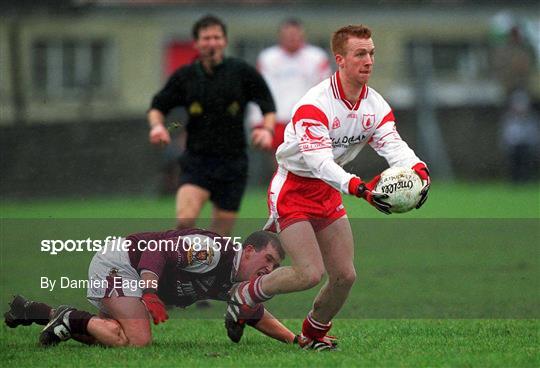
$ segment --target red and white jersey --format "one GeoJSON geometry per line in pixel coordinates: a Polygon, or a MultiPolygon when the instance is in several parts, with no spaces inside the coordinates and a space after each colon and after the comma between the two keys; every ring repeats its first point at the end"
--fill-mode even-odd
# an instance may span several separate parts
{"type": "Polygon", "coordinates": [[[401,138],[396,129],[394,116],[390,107],[380,94],[365,84],[359,98],[354,105],[345,99],[338,72],[336,73],[313,88],[295,105],[293,117],[285,129],[285,139],[276,152],[276,158],[280,167],[299,176],[321,179],[343,193],[350,193],[349,182],[355,175],[346,172],[342,167],[356,157],[367,143],[379,154],[386,159],[390,167],[395,166],[411,167],[421,161],[401,138]]]}
{"type": "MultiPolygon", "coordinates": [[[[287,122],[291,119],[293,107],[300,98],[311,88],[331,75],[331,71],[328,57],[324,50],[318,47],[307,44],[294,53],[290,53],[286,51],[281,47],[277,45],[268,48],[262,51],[259,56],[257,62],[257,68],[264,78],[268,85],[274,98],[276,105],[276,120],[279,122],[287,122]]],[[[259,123],[263,118],[257,108],[250,112],[250,120],[254,123],[259,123]]]]}

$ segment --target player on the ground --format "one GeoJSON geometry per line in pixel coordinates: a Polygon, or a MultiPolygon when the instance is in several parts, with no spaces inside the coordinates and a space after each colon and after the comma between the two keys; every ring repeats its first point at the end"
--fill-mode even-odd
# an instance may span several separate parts
{"type": "MultiPolygon", "coordinates": [[[[279,43],[263,50],[257,58],[257,69],[263,76],[268,85],[276,103],[276,119],[275,132],[272,146],[275,150],[283,142],[285,126],[290,121],[293,107],[308,90],[331,75],[331,70],[328,56],[323,49],[305,42],[305,32],[301,21],[295,18],[290,18],[280,24],[278,33],[279,43]]],[[[262,116],[256,108],[252,108],[249,116],[256,128],[262,124],[262,116]]]]}
{"type": "Polygon", "coordinates": [[[225,57],[227,42],[226,26],[218,17],[204,16],[193,25],[194,44],[199,53],[199,58],[191,64],[182,67],[173,74],[162,89],[153,98],[147,117],[150,128],[149,139],[152,144],[170,143],[170,136],[165,124],[165,117],[174,107],[185,107],[189,119],[185,127],[187,133],[186,150],[180,160],[181,176],[176,198],[177,229],[193,228],[203,206],[208,200],[213,203],[212,223],[209,229],[225,236],[230,235],[247,182],[248,161],[244,124],[245,108],[249,101],[255,102],[261,109],[264,115],[264,124],[253,131],[251,137],[253,145],[262,149],[270,149],[275,125],[275,108],[272,96],[263,78],[255,69],[240,59],[225,57]]]}
{"type": "MultiPolygon", "coordinates": [[[[387,102],[367,84],[373,69],[375,48],[369,28],[360,25],[342,27],[333,34],[331,43],[338,70],[333,76],[311,89],[297,104],[292,118],[285,131],[285,141],[278,149],[276,155],[279,167],[269,187],[268,198],[270,217],[267,228],[279,232],[283,247],[291,259],[291,267],[282,267],[271,274],[259,276],[252,280],[236,284],[231,291],[231,303],[243,302],[253,307],[275,295],[308,289],[318,285],[324,273],[328,273],[328,280],[320,291],[303,323],[299,343],[302,348],[321,350],[335,348],[327,335],[332,325],[332,319],[341,309],[356,278],[354,263],[354,246],[351,228],[342,202],[341,193],[353,195],[364,199],[380,211],[390,214],[390,206],[383,200],[388,196],[374,191],[379,176],[368,182],[344,170],[342,166],[350,162],[367,143],[392,166],[412,167],[425,183],[417,209],[425,202],[430,183],[427,167],[401,138],[396,129],[394,115],[387,102]]],[[[238,317],[238,313],[229,304],[226,319],[235,321],[238,317]]]]}
{"type": "MultiPolygon", "coordinates": [[[[71,337],[83,343],[110,346],[144,346],[150,344],[152,339],[150,320],[156,325],[169,319],[165,305],[185,307],[201,299],[229,300],[228,293],[233,283],[270,273],[278,266],[285,256],[278,237],[267,231],[258,231],[248,236],[243,245],[230,243],[231,238],[224,238],[215,233],[198,229],[188,229],[132,234],[124,239],[130,242],[128,251],[118,249],[96,253],[89,266],[90,286],[87,293],[88,300],[99,309],[99,316],[64,305],[54,309],[44,303],[29,301],[18,294],[10,304],[10,310],[5,313],[5,322],[10,328],[35,323],[46,325],[40,335],[40,343],[44,346],[54,345],[71,337]],[[162,249],[151,250],[147,247],[161,240],[162,249]]],[[[255,308],[238,308],[240,322],[230,328],[229,337],[235,341],[240,339],[245,322],[267,335],[281,341],[292,343],[296,337],[260,304],[255,308]]]]}

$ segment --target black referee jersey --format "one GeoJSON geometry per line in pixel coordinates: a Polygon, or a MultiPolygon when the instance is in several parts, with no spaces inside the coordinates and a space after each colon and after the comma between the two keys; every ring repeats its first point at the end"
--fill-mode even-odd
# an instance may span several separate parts
{"type": "Polygon", "coordinates": [[[225,58],[222,63],[214,67],[212,74],[208,74],[199,61],[180,68],[171,76],[164,88],[155,95],[150,107],[160,111],[166,115],[171,109],[180,106],[185,107],[189,116],[186,128],[188,134],[187,143],[187,151],[196,155],[207,156],[232,157],[246,156],[246,139],[243,124],[246,106],[249,101],[257,103],[261,109],[263,114],[275,111],[274,101],[266,83],[260,74],[252,67],[244,61],[234,58],[225,58]]]}

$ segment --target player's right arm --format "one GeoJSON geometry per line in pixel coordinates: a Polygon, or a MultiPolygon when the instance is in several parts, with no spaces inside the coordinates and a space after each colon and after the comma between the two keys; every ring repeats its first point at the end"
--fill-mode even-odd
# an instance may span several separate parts
{"type": "Polygon", "coordinates": [[[165,125],[165,118],[164,114],[160,111],[156,109],[150,109],[148,112],[147,117],[150,128],[149,137],[150,143],[155,145],[159,144],[161,145],[170,143],[170,135],[165,125]]]}
{"type": "Polygon", "coordinates": [[[233,342],[238,343],[242,338],[244,329],[246,324],[258,330],[264,334],[279,341],[287,343],[293,343],[295,338],[294,334],[269,312],[265,308],[263,304],[258,304],[254,308],[244,305],[238,307],[240,308],[237,321],[232,321],[225,318],[225,326],[227,330],[227,335],[233,342]]]}
{"type": "MultiPolygon", "coordinates": [[[[142,249],[138,265],[136,265],[137,272],[139,273],[142,281],[144,282],[142,286],[143,290],[141,300],[145,306],[155,325],[167,321],[168,316],[165,305],[158,295],[158,290],[159,280],[167,263],[172,262],[175,258],[175,252],[171,250],[152,250],[142,249]]],[[[141,243],[136,246],[143,246],[145,243],[141,243]]]]}
{"type": "Polygon", "coordinates": [[[349,190],[349,184],[354,175],[346,172],[342,167],[335,163],[332,150],[332,143],[329,135],[328,124],[328,119],[324,112],[316,106],[306,104],[298,107],[295,112],[292,119],[294,125],[294,129],[300,151],[305,162],[314,176],[326,182],[333,187],[344,193],[352,194],[349,190]]]}
{"type": "Polygon", "coordinates": [[[295,338],[295,334],[291,331],[269,312],[265,309],[264,314],[260,320],[256,323],[251,326],[268,336],[282,342],[289,343],[293,343],[295,338]]]}
{"type": "Polygon", "coordinates": [[[166,144],[170,143],[170,135],[165,125],[165,115],[173,108],[177,106],[182,106],[185,102],[183,97],[182,88],[185,83],[184,76],[187,69],[181,68],[171,76],[163,88],[153,98],[147,114],[147,118],[150,129],[149,139],[152,144],[166,144]]]}
{"type": "Polygon", "coordinates": [[[390,214],[389,205],[383,201],[388,196],[383,194],[374,192],[374,182],[365,183],[361,178],[347,172],[335,162],[332,150],[332,142],[329,135],[328,124],[328,119],[324,112],[316,106],[312,105],[302,105],[296,110],[292,119],[299,148],[305,162],[310,169],[314,176],[324,181],[336,189],[343,193],[354,195],[364,199],[383,213],[390,214]]]}

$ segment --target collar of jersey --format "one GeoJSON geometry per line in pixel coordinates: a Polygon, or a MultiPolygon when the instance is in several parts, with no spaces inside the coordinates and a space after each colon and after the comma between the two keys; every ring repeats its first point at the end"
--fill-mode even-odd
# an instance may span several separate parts
{"type": "Polygon", "coordinates": [[[361,100],[367,98],[368,90],[367,84],[364,84],[361,91],[358,99],[354,105],[345,98],[345,94],[341,83],[339,75],[339,71],[337,71],[332,76],[330,81],[334,97],[342,101],[348,109],[353,110],[358,110],[359,106],[360,106],[361,100]]]}

